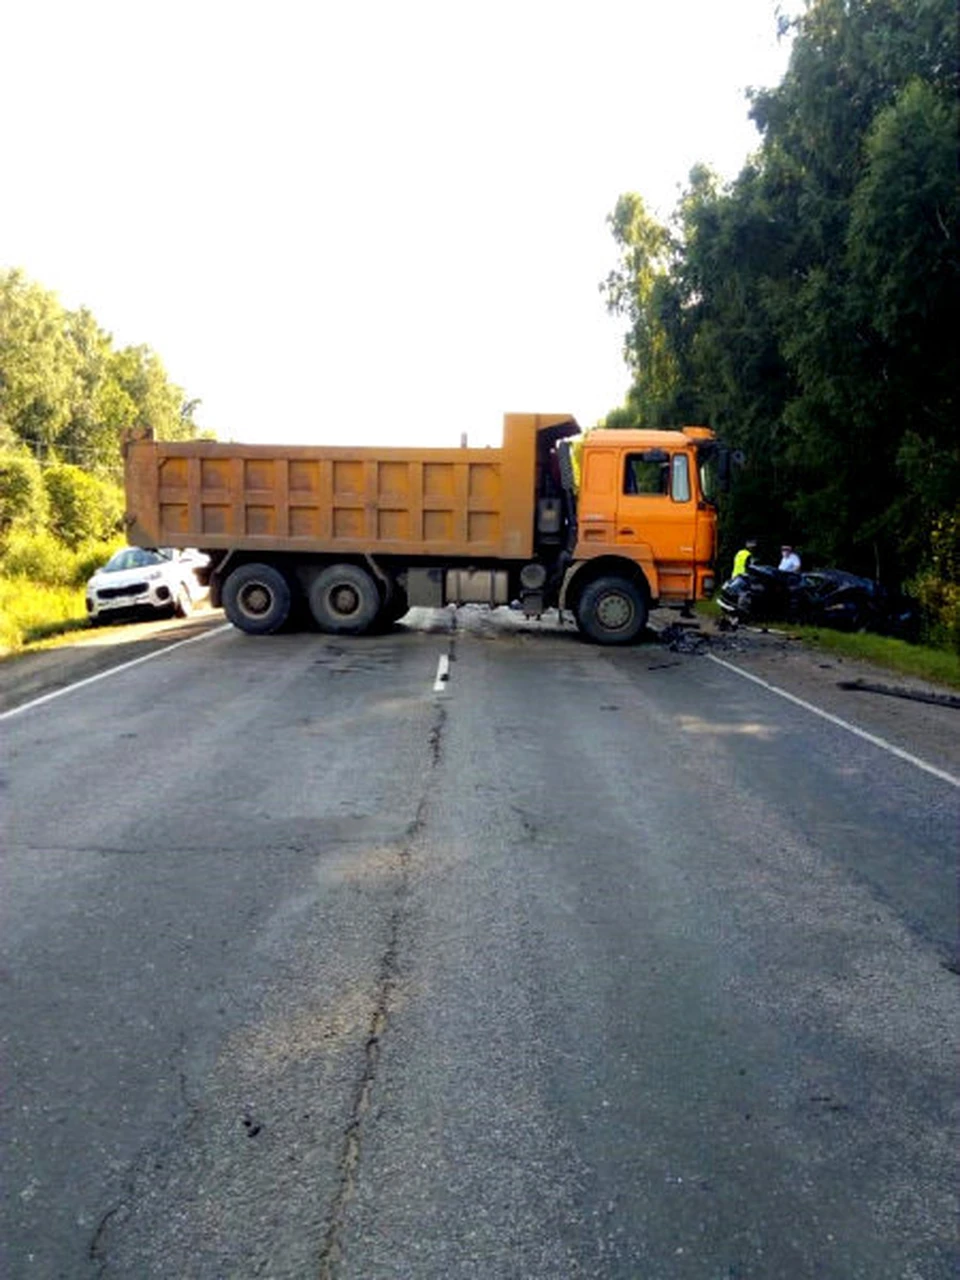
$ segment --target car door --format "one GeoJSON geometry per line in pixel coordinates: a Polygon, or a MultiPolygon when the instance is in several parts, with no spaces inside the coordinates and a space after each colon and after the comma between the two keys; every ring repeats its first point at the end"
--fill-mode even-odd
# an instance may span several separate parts
{"type": "Polygon", "coordinates": [[[695,574],[697,514],[689,451],[654,449],[622,451],[614,537],[619,545],[648,548],[657,566],[661,601],[692,600],[696,596],[695,574]]]}

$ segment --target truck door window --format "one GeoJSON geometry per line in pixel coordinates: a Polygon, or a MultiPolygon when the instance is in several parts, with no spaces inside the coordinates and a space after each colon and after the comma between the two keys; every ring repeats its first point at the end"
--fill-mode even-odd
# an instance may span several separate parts
{"type": "Polygon", "coordinates": [[[687,456],[681,453],[673,455],[671,467],[671,497],[678,502],[686,502],[690,500],[690,476],[687,456]]]}
{"type": "Polygon", "coordinates": [[[649,461],[640,454],[627,454],[625,463],[624,484],[624,493],[630,495],[657,495],[666,496],[669,491],[669,482],[670,470],[668,461],[649,461]]]}

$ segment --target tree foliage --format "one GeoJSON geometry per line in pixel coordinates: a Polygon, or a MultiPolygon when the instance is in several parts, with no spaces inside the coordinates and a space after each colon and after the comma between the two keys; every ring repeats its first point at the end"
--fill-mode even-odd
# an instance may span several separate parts
{"type": "Polygon", "coordinates": [[[695,169],[669,227],[652,226],[639,196],[622,196],[611,219],[620,262],[602,286],[610,308],[628,320],[626,346],[634,381],[626,405],[610,416],[613,423],[706,420],[747,455],[747,465],[722,521],[727,543],[749,532],[801,544],[807,562],[833,562],[898,583],[932,562],[934,534],[960,497],[960,450],[956,402],[960,292],[960,245],[958,241],[956,20],[948,0],[810,0],[796,27],[790,65],[780,86],[752,95],[750,111],[760,133],[760,147],[735,181],[725,188],[704,168],[695,169]]]}
{"type": "Polygon", "coordinates": [[[23,448],[8,447],[0,450],[0,545],[8,531],[16,526],[32,533],[42,528],[46,520],[48,506],[42,471],[32,454],[23,448]]]}
{"type": "Polygon", "coordinates": [[[114,349],[111,337],[99,327],[89,310],[65,310],[55,295],[27,279],[20,270],[0,271],[0,443],[19,442],[42,461],[56,460],[78,466],[99,476],[119,477],[122,433],[130,427],[149,427],[158,439],[188,439],[198,435],[193,416],[197,401],[186,401],[183,390],[169,381],[159,357],[145,345],[114,349]]]}
{"type": "Polygon", "coordinates": [[[57,538],[72,550],[85,542],[107,540],[120,531],[123,509],[123,494],[118,485],[71,464],[57,463],[43,470],[43,480],[49,507],[48,527],[57,538]]]}
{"type": "Polygon", "coordinates": [[[187,401],[182,390],[169,381],[160,359],[145,345],[117,349],[86,308],[68,312],[52,294],[13,269],[0,273],[0,574],[39,575],[46,582],[68,581],[86,547],[96,558],[121,528],[123,507],[121,442],[127,429],[148,428],[158,439],[188,439],[198,434],[193,415],[198,401],[187,401]]]}

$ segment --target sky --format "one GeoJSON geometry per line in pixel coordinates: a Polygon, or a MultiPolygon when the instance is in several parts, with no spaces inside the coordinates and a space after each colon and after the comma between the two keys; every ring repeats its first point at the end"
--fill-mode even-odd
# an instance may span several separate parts
{"type": "Polygon", "coordinates": [[[188,398],[200,400],[196,421],[223,440],[270,443],[434,445],[497,444],[504,411],[564,412],[589,427],[623,401],[629,379],[622,355],[624,321],[607,316],[598,284],[617,263],[607,218],[621,193],[635,190],[663,220],[669,216],[694,164],[702,162],[731,179],[758,144],[744,91],[780,82],[790,50],[776,35],[778,0],[263,0],[4,0],[0,89],[5,190],[0,201],[0,267],[18,267],[71,308],[86,306],[117,346],[147,344],[188,398]]]}

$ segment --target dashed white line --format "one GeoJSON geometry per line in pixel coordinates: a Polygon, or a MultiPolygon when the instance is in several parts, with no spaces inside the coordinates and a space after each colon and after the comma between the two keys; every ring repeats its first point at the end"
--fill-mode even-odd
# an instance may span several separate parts
{"type": "Polygon", "coordinates": [[[433,692],[442,692],[446,689],[449,679],[449,658],[446,654],[439,657],[437,673],[433,688],[433,692]]]}
{"type": "Polygon", "coordinates": [[[72,692],[137,666],[153,659],[170,653],[177,649],[231,629],[231,624],[225,624],[211,630],[167,646],[161,649],[128,661],[71,684],[55,690],[4,712],[0,713],[1,722],[72,692]]]}
{"type": "Polygon", "coordinates": [[[900,748],[877,735],[870,733],[815,705],[778,687],[742,668],[713,654],[706,654],[710,660],[779,696],[907,762],[917,768],[955,787],[960,789],[960,778],[925,761],[900,748]]]}

